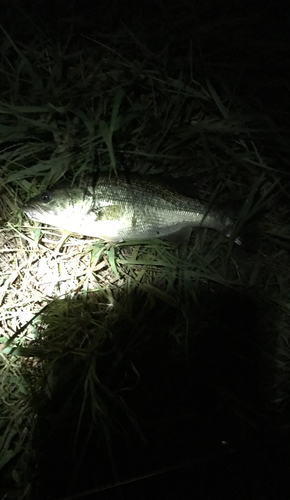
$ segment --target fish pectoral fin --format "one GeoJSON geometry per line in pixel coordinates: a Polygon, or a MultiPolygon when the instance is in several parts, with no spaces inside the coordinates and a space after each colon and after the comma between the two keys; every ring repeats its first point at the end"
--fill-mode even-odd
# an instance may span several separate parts
{"type": "Polygon", "coordinates": [[[108,206],[104,206],[96,208],[93,211],[95,215],[96,220],[104,220],[102,221],[111,220],[118,220],[121,216],[123,212],[122,206],[118,205],[106,205],[108,206]]]}
{"type": "Polygon", "coordinates": [[[192,228],[190,227],[185,227],[175,232],[163,237],[163,238],[167,240],[174,245],[178,245],[182,244],[187,245],[189,242],[191,234],[192,228]]]}

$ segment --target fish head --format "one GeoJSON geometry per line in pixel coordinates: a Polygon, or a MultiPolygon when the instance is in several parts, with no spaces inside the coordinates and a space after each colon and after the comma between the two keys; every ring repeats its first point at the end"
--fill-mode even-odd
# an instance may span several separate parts
{"type": "Polygon", "coordinates": [[[90,210],[92,205],[92,198],[83,191],[76,187],[61,187],[56,189],[47,190],[29,200],[22,208],[22,209],[27,216],[34,221],[49,224],[67,230],[74,231],[77,224],[86,217],[90,210]]]}

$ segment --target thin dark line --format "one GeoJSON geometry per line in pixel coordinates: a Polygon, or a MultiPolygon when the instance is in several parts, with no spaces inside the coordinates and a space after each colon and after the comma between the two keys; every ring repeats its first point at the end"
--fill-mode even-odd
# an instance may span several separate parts
{"type": "Polygon", "coordinates": [[[192,465],[199,464],[215,458],[220,457],[221,452],[206,456],[206,457],[186,462],[180,464],[157,470],[153,472],[131,478],[111,484],[105,485],[98,488],[94,488],[78,493],[56,499],[57,500],[72,500],[76,499],[83,498],[88,495],[111,489],[128,484],[159,475],[175,470],[192,465]]]}

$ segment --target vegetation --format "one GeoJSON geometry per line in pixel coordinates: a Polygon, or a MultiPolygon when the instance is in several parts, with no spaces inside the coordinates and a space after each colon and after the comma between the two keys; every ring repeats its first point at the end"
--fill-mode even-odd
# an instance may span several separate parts
{"type": "Polygon", "coordinates": [[[180,7],[152,1],[148,11],[130,14],[130,3],[111,2],[110,15],[102,3],[81,12],[73,1],[68,12],[62,3],[48,13],[46,1],[41,8],[32,2],[31,11],[18,1],[4,13],[1,25],[0,172],[0,198],[1,398],[0,467],[3,477],[1,495],[11,499],[80,498],[87,492],[126,498],[172,498],[263,498],[282,498],[287,479],[279,449],[289,445],[289,270],[288,119],[284,112],[285,75],[279,69],[288,59],[282,29],[275,41],[270,12],[253,11],[250,20],[227,6],[226,15],[204,3],[195,9],[184,0],[180,7]],[[20,205],[35,194],[64,178],[77,181],[83,174],[99,171],[135,171],[148,175],[162,174],[186,179],[187,186],[206,200],[240,204],[240,226],[254,219],[261,239],[257,253],[244,253],[232,242],[210,230],[193,231],[191,245],[176,248],[161,240],[114,244],[73,235],[63,235],[54,228],[36,225],[23,216],[20,205]],[[197,30],[192,35],[190,22],[197,30]]]}

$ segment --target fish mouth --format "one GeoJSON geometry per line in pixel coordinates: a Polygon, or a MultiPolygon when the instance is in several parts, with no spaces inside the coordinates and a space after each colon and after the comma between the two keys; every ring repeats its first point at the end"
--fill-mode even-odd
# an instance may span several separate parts
{"type": "Polygon", "coordinates": [[[40,209],[35,206],[24,205],[22,208],[23,212],[30,218],[33,220],[42,222],[41,221],[40,218],[41,218],[42,212],[40,209]]]}

